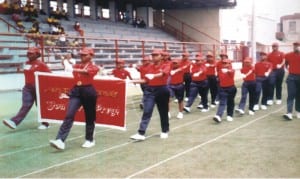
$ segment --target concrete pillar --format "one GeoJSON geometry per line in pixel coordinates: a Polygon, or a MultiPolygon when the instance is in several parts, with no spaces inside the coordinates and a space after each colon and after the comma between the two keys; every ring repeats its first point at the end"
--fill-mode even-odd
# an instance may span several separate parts
{"type": "Polygon", "coordinates": [[[48,15],[49,15],[50,7],[50,2],[48,1],[42,1],[42,10],[48,15]]]}
{"type": "Polygon", "coordinates": [[[132,4],[126,4],[126,11],[129,13],[127,15],[129,16],[130,22],[132,22],[133,16],[133,8],[132,4]]]}
{"type": "Polygon", "coordinates": [[[148,27],[153,27],[153,8],[149,7],[140,7],[138,8],[137,9],[137,18],[142,18],[145,22],[148,27]]]}
{"type": "Polygon", "coordinates": [[[109,8],[110,20],[114,22],[116,21],[116,11],[115,2],[116,1],[112,0],[110,1],[109,2],[109,8]]]}
{"type": "Polygon", "coordinates": [[[102,12],[102,8],[103,7],[99,6],[97,8],[97,17],[100,19],[104,18],[103,17],[102,12]]]}
{"type": "Polygon", "coordinates": [[[94,0],[89,0],[90,12],[90,17],[91,19],[96,20],[97,18],[97,12],[96,1],[94,0]]]}
{"type": "Polygon", "coordinates": [[[148,13],[148,20],[147,18],[148,24],[147,22],[148,27],[153,27],[154,26],[153,13],[153,8],[152,7],[148,7],[147,9],[148,11],[147,15],[148,13]]]}
{"type": "Polygon", "coordinates": [[[75,10],[74,4],[74,0],[67,0],[67,11],[70,18],[74,18],[75,16],[75,11],[74,8],[75,10]]]}

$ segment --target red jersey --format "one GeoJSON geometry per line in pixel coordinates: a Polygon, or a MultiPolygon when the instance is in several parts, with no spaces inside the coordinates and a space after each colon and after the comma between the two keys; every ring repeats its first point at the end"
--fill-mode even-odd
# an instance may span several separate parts
{"type": "Polygon", "coordinates": [[[151,64],[146,74],[152,74],[163,73],[163,76],[161,77],[154,78],[150,80],[151,79],[146,79],[149,86],[158,86],[167,85],[167,81],[169,76],[170,70],[171,70],[169,65],[153,64],[151,64]]]}
{"type": "Polygon", "coordinates": [[[246,81],[255,81],[256,77],[255,76],[255,71],[253,66],[246,66],[244,67],[239,71],[243,74],[248,74],[248,72],[252,70],[253,71],[242,80],[246,81]]]}
{"type": "MultiPolygon", "coordinates": [[[[273,69],[277,69],[277,65],[282,63],[284,60],[284,53],[279,51],[274,51],[268,54],[268,60],[271,64],[272,62],[273,68],[273,69]]],[[[283,66],[282,67],[283,69],[283,66]]]]}
{"type": "Polygon", "coordinates": [[[210,62],[206,62],[205,64],[207,72],[206,70],[207,77],[208,76],[216,76],[217,72],[216,74],[217,70],[216,62],[214,61],[210,62]]]}
{"type": "Polygon", "coordinates": [[[39,72],[51,72],[47,65],[43,62],[37,59],[38,60],[29,61],[31,60],[26,61],[24,67],[25,84],[35,85],[35,78],[34,73],[38,71],[39,72]]]}
{"type": "Polygon", "coordinates": [[[220,83],[220,87],[229,87],[234,86],[234,77],[235,71],[231,68],[229,68],[227,72],[223,72],[221,68],[220,71],[219,70],[218,75],[220,83]]]}
{"type": "Polygon", "coordinates": [[[132,79],[130,73],[126,70],[124,68],[120,68],[119,70],[119,68],[115,68],[112,72],[112,73],[114,76],[115,77],[122,79],[126,79],[128,77],[130,79],[132,79]]]}
{"type": "Polygon", "coordinates": [[[89,85],[93,84],[93,80],[94,76],[98,73],[99,69],[98,67],[91,62],[86,63],[88,64],[76,64],[72,67],[75,69],[83,69],[87,70],[87,73],[82,73],[74,71],[73,72],[74,81],[75,85],[81,86],[82,85],[89,85]]]}
{"type": "MultiPolygon", "coordinates": [[[[221,70],[223,66],[222,64],[222,60],[220,60],[216,62],[216,67],[218,73],[220,69],[221,70]]],[[[232,68],[232,64],[230,64],[230,68],[232,68]]]]}
{"type": "Polygon", "coordinates": [[[192,64],[190,71],[191,75],[192,81],[202,81],[207,79],[206,69],[205,64],[192,64]],[[202,72],[199,76],[195,76],[193,75],[199,72],[202,71],[202,72]]]}
{"type": "Polygon", "coordinates": [[[148,65],[142,65],[136,68],[140,73],[140,78],[143,79],[144,79],[146,72],[147,74],[148,69],[150,66],[150,64],[146,64],[148,65]]]}
{"type": "Polygon", "coordinates": [[[257,62],[255,65],[255,72],[256,76],[263,77],[265,76],[265,72],[270,71],[268,70],[272,69],[272,64],[270,62],[266,61],[260,61],[262,62],[257,62]]]}
{"type": "Polygon", "coordinates": [[[293,74],[300,75],[300,53],[291,52],[285,55],[286,62],[288,65],[288,70],[290,74],[293,74]]]}
{"type": "Polygon", "coordinates": [[[190,60],[181,60],[180,67],[183,68],[184,72],[185,73],[189,73],[190,72],[190,68],[191,64],[192,64],[190,60]]]}
{"type": "MultiPolygon", "coordinates": [[[[184,81],[183,76],[184,72],[185,71],[181,70],[172,75],[171,76],[170,84],[172,85],[184,83],[182,82],[184,81]]],[[[177,69],[172,69],[175,70],[177,69]]]]}

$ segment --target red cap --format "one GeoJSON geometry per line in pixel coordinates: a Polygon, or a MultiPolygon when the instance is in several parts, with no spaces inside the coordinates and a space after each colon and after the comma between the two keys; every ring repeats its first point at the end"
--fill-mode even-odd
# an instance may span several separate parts
{"type": "Polygon", "coordinates": [[[166,56],[170,56],[170,55],[168,51],[164,51],[163,50],[162,55],[166,56]]]}
{"type": "Polygon", "coordinates": [[[28,48],[27,54],[28,53],[40,54],[41,53],[39,48],[35,47],[32,47],[28,48]]]}
{"type": "Polygon", "coordinates": [[[199,51],[196,55],[196,57],[202,57],[204,55],[200,52],[199,51]]]}
{"type": "Polygon", "coordinates": [[[227,53],[225,51],[221,51],[220,56],[224,56],[228,57],[227,53]]]}
{"type": "Polygon", "coordinates": [[[151,60],[149,56],[145,56],[142,60],[143,61],[150,61],[151,60]]]}
{"type": "Polygon", "coordinates": [[[118,59],[116,62],[122,64],[126,62],[122,59],[118,59]]]}
{"type": "Polygon", "coordinates": [[[252,58],[250,57],[246,57],[244,60],[245,63],[252,63],[252,58]]]}
{"type": "Polygon", "coordinates": [[[158,55],[163,53],[162,52],[160,49],[153,49],[152,53],[150,54],[154,55],[158,55]]]}
{"type": "Polygon", "coordinates": [[[221,63],[231,63],[231,60],[227,59],[225,59],[221,61],[223,62],[221,63]]]}
{"type": "Polygon", "coordinates": [[[85,47],[81,49],[79,53],[80,54],[87,54],[94,55],[94,50],[93,49],[88,47],[85,47]]]}
{"type": "Polygon", "coordinates": [[[293,45],[295,46],[299,46],[300,44],[300,42],[298,41],[296,42],[294,42],[293,45]]]}
{"type": "Polygon", "coordinates": [[[213,55],[211,51],[208,51],[206,55],[206,57],[213,57],[213,55]]]}
{"type": "Polygon", "coordinates": [[[278,48],[279,44],[276,42],[274,42],[273,44],[272,42],[272,46],[277,46],[278,48]]]}
{"type": "Polygon", "coordinates": [[[182,53],[182,56],[189,56],[189,52],[185,51],[182,53]]]}

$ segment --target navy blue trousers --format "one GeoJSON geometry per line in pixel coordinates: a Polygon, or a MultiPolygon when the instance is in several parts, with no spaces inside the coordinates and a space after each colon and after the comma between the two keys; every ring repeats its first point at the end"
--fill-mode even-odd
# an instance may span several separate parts
{"type": "Polygon", "coordinates": [[[187,102],[186,107],[188,107],[192,106],[193,103],[196,97],[197,97],[199,93],[201,97],[201,104],[203,104],[203,108],[206,109],[208,109],[208,81],[206,80],[204,80],[200,82],[194,82],[193,80],[190,86],[190,95],[187,102]]]}
{"type": "Polygon", "coordinates": [[[253,111],[253,108],[255,104],[256,96],[256,82],[254,81],[244,81],[241,88],[241,97],[240,102],[238,108],[243,110],[245,109],[248,93],[249,95],[249,110],[253,111]]]}
{"type": "Polygon", "coordinates": [[[274,91],[276,91],[276,98],[277,100],[281,100],[282,96],[282,85],[284,77],[284,69],[274,69],[271,73],[268,79],[269,79],[269,85],[268,100],[273,100],[274,96],[274,91]]]}
{"type": "Polygon", "coordinates": [[[287,111],[288,113],[292,113],[294,104],[294,99],[295,101],[295,110],[298,112],[300,112],[300,75],[289,74],[286,81],[287,85],[288,94],[287,99],[287,111]]]}
{"type": "Polygon", "coordinates": [[[237,90],[235,86],[230,86],[232,87],[220,87],[219,90],[219,100],[220,100],[216,115],[222,117],[222,116],[224,112],[226,107],[227,107],[227,116],[229,116],[233,117],[234,107],[235,104],[234,99],[237,92],[237,90]]]}

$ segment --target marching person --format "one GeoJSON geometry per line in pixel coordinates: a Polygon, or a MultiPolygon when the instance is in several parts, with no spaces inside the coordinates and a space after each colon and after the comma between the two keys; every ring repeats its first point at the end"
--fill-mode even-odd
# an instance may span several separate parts
{"type": "Polygon", "coordinates": [[[190,95],[188,99],[187,103],[184,108],[184,112],[185,111],[189,113],[191,111],[190,108],[192,105],[196,97],[197,97],[199,93],[201,97],[201,104],[203,105],[203,109],[202,107],[201,112],[205,112],[209,111],[208,104],[208,96],[207,98],[208,90],[208,83],[206,74],[205,59],[203,58],[201,53],[197,53],[195,63],[191,65],[190,72],[192,80],[190,87],[190,95]]]}
{"type": "Polygon", "coordinates": [[[293,114],[294,100],[295,102],[295,109],[297,113],[296,114],[297,118],[300,119],[300,42],[294,42],[293,44],[293,48],[294,48],[293,52],[288,53],[285,55],[286,63],[287,68],[289,73],[286,81],[287,85],[287,90],[288,94],[287,99],[287,113],[283,115],[286,120],[292,120],[293,118],[293,114]]]}
{"type": "Polygon", "coordinates": [[[134,140],[145,140],[145,136],[146,130],[151,119],[155,103],[159,113],[161,125],[161,131],[160,138],[164,139],[168,138],[169,127],[168,108],[169,99],[170,95],[169,90],[167,87],[167,82],[170,72],[170,66],[165,65],[161,65],[162,61],[162,51],[155,48],[152,52],[152,60],[153,64],[149,67],[147,72],[145,75],[145,79],[143,79],[139,82],[143,83],[143,82],[147,84],[143,95],[143,101],[144,105],[142,118],[141,119],[139,128],[137,133],[129,137],[134,140]]]}
{"type": "Polygon", "coordinates": [[[184,104],[183,100],[184,96],[184,90],[183,77],[184,71],[181,67],[180,69],[180,60],[178,59],[174,59],[173,58],[172,63],[170,75],[171,77],[169,87],[171,95],[170,95],[171,97],[175,96],[175,97],[178,101],[178,109],[179,111],[176,117],[178,118],[176,119],[183,119],[183,110],[184,104]]]}
{"type": "Polygon", "coordinates": [[[284,68],[285,63],[284,54],[283,52],[279,51],[278,43],[273,43],[272,46],[272,52],[268,54],[268,56],[267,58],[270,63],[272,63],[273,68],[271,74],[270,72],[269,81],[269,94],[267,102],[268,105],[272,105],[273,103],[274,94],[274,90],[276,90],[276,99],[275,103],[277,104],[281,104],[282,102],[282,84],[284,76],[285,71],[284,68]]]}
{"type": "Polygon", "coordinates": [[[237,90],[235,86],[234,79],[234,77],[235,71],[232,69],[231,60],[227,59],[222,59],[222,63],[221,61],[220,69],[218,72],[218,77],[220,82],[219,85],[220,85],[219,92],[219,98],[220,100],[216,115],[212,119],[218,123],[222,122],[222,116],[227,105],[227,121],[231,122],[233,120],[234,104],[235,106],[234,100],[237,90]]]}
{"type": "Polygon", "coordinates": [[[253,115],[255,114],[253,108],[255,103],[256,87],[256,81],[254,67],[252,64],[252,58],[248,57],[247,56],[244,60],[244,63],[242,69],[240,70],[243,81],[241,89],[241,97],[240,102],[237,109],[235,110],[240,113],[239,114],[243,115],[245,113],[244,110],[246,103],[248,93],[249,95],[249,103],[248,110],[249,115],[253,115]]]}
{"type": "Polygon", "coordinates": [[[73,65],[73,79],[74,85],[69,94],[69,102],[65,118],[59,130],[55,140],[50,140],[50,145],[55,148],[61,150],[65,150],[65,141],[72,127],[74,120],[75,114],[82,105],[85,113],[86,126],[85,131],[85,141],[82,147],[87,148],[93,147],[95,145],[94,132],[96,116],[96,110],[97,94],[96,90],[93,85],[93,79],[99,70],[97,66],[93,64],[92,59],[94,55],[94,49],[85,47],[80,52],[81,63],[73,65]]]}
{"type": "Polygon", "coordinates": [[[191,62],[189,58],[189,53],[187,52],[183,52],[182,57],[181,64],[180,62],[181,69],[182,67],[185,71],[184,72],[184,80],[185,92],[185,96],[184,101],[187,101],[189,97],[190,93],[191,76],[189,69],[191,64],[191,62]]]}
{"type": "Polygon", "coordinates": [[[260,52],[260,61],[255,64],[256,83],[256,98],[255,103],[254,110],[259,110],[259,102],[261,94],[262,93],[261,105],[261,109],[264,110],[268,109],[267,108],[267,103],[269,88],[269,81],[268,79],[270,74],[272,70],[272,65],[271,63],[267,61],[267,54],[264,52],[260,52]]]}
{"type": "MultiPolygon", "coordinates": [[[[15,116],[10,119],[7,119],[3,120],[4,125],[12,129],[16,129],[19,124],[23,121],[35,102],[36,102],[36,90],[35,77],[34,73],[37,72],[51,72],[47,65],[43,62],[38,59],[41,55],[40,49],[36,47],[30,47],[29,49],[28,47],[27,55],[28,61],[26,61],[24,67],[23,71],[25,78],[25,84],[22,90],[22,106],[19,110],[19,111],[15,116]]],[[[46,122],[44,122],[37,128],[40,129],[47,129],[50,125],[46,122]]]]}
{"type": "Polygon", "coordinates": [[[210,92],[211,98],[211,102],[210,107],[215,108],[216,106],[216,99],[218,92],[218,85],[217,72],[216,63],[212,53],[210,52],[208,52],[206,56],[206,61],[205,65],[207,70],[206,71],[207,78],[208,82],[208,87],[210,92]]]}
{"type": "Polygon", "coordinates": [[[118,59],[116,62],[116,67],[117,68],[113,69],[112,73],[114,77],[122,79],[127,79],[128,77],[131,81],[132,79],[130,72],[125,69],[124,67],[125,61],[122,59],[118,59]]]}

